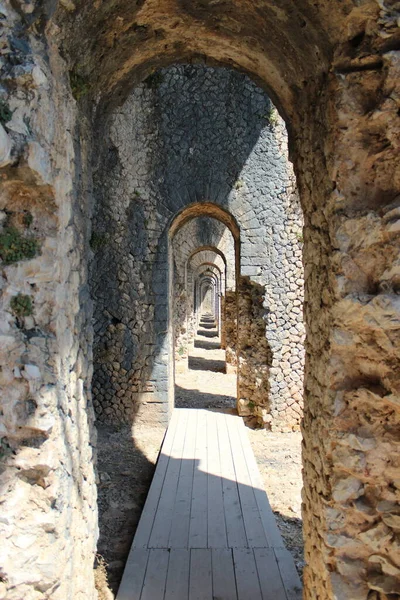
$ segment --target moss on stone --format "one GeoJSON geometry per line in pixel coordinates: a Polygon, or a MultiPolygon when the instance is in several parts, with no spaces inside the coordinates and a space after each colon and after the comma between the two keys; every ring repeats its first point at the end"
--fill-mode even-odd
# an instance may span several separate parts
{"type": "Polygon", "coordinates": [[[21,261],[21,260],[34,258],[38,252],[39,248],[39,241],[33,238],[27,238],[22,235],[17,228],[8,226],[4,228],[3,232],[0,235],[0,259],[6,264],[10,264],[21,261]]]}
{"type": "Polygon", "coordinates": [[[91,248],[94,252],[103,247],[107,245],[107,243],[108,239],[106,234],[101,234],[97,232],[92,232],[91,238],[90,239],[89,244],[91,248]]]}
{"type": "Polygon", "coordinates": [[[10,306],[12,312],[15,316],[20,317],[26,317],[31,315],[33,311],[33,305],[32,298],[27,295],[19,293],[19,294],[11,299],[10,306]]]}
{"type": "Polygon", "coordinates": [[[12,114],[13,114],[9,106],[4,100],[0,100],[0,123],[4,125],[5,123],[9,122],[12,118],[12,114]]]}
{"type": "Polygon", "coordinates": [[[25,211],[23,218],[23,223],[26,228],[29,228],[31,225],[33,221],[33,217],[31,213],[29,211],[25,211]]]}
{"type": "Polygon", "coordinates": [[[88,83],[83,76],[75,71],[70,71],[69,73],[71,89],[73,97],[77,100],[84,96],[88,94],[90,87],[88,83]]]}

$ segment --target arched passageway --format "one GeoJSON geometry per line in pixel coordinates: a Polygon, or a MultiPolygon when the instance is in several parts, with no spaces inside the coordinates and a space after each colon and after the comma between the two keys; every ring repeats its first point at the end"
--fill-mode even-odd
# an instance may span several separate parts
{"type": "MultiPolygon", "coordinates": [[[[165,423],[174,406],[174,322],[170,303],[175,295],[178,300],[186,290],[172,277],[175,245],[176,273],[184,281],[186,260],[194,250],[222,244],[226,257],[229,285],[226,296],[227,330],[227,356],[231,380],[238,369],[241,412],[258,423],[278,430],[299,427],[301,395],[291,396],[302,387],[302,336],[291,324],[303,326],[287,297],[292,284],[302,292],[301,270],[288,254],[301,256],[300,241],[295,233],[301,231],[301,216],[295,191],[293,174],[285,151],[283,122],[277,121],[272,125],[266,117],[271,107],[269,98],[247,78],[225,70],[183,66],[163,70],[157,84],[144,83],[134,89],[126,105],[117,110],[106,131],[117,160],[114,171],[107,168],[109,157],[108,150],[101,158],[97,171],[97,202],[92,229],[98,238],[105,240],[96,250],[91,267],[91,283],[95,306],[95,321],[93,399],[99,421],[105,424],[133,421],[136,439],[141,428],[155,429],[165,423]],[[278,379],[272,369],[281,370],[281,352],[298,360],[297,382],[282,377],[278,379]],[[185,145],[193,133],[194,117],[198,122],[192,150],[185,145]],[[240,349],[237,343],[238,308],[241,312],[240,349]],[[201,227],[202,218],[214,223],[208,230],[201,227]],[[259,166],[264,160],[275,166],[264,171],[259,166]],[[219,91],[213,98],[209,97],[210,86],[219,91]],[[285,344],[286,336],[293,336],[293,346],[285,344]],[[268,239],[269,251],[259,252],[268,239]],[[129,181],[120,176],[116,173],[129,173],[129,181]],[[285,264],[277,264],[277,257],[286,258],[285,264]],[[211,195],[213,202],[200,195],[206,192],[211,195]],[[122,196],[119,180],[126,182],[122,196]],[[237,295],[239,271],[241,291],[237,295]],[[269,305],[274,319],[267,317],[269,305]],[[180,115],[186,111],[184,123],[180,115]]],[[[237,394],[235,383],[227,394],[230,404],[237,394]]],[[[178,306],[179,327],[187,321],[178,306]]],[[[175,348],[175,359],[182,346],[184,355],[185,342],[175,348]]],[[[101,532],[107,533],[108,527],[101,521],[101,532]]],[[[101,456],[107,447],[102,443],[99,451],[101,456]]]]}
{"type": "MultiPolygon", "coordinates": [[[[396,544],[398,424],[398,230],[399,164],[398,119],[399,101],[398,8],[394,2],[308,1],[216,3],[121,2],[5,3],[3,25],[4,86],[1,123],[2,219],[2,381],[5,391],[2,421],[6,497],[4,501],[4,562],[0,592],[6,598],[50,595],[71,598],[93,598],[92,561],[96,544],[95,439],[91,399],[92,313],[88,284],[88,261],[93,189],[101,195],[125,190],[125,183],[149,163],[147,150],[141,155],[143,137],[135,137],[135,171],[127,170],[122,151],[105,132],[130,95],[133,85],[147,79],[146,87],[157,85],[156,68],[178,61],[208,61],[247,71],[265,87],[286,119],[304,214],[305,312],[307,324],[304,435],[304,518],[308,566],[305,579],[305,597],[383,598],[398,593],[399,576],[396,544]],[[114,184],[101,186],[105,172],[112,173],[114,184]],[[48,550],[60,560],[47,561],[48,550]],[[10,253],[10,238],[17,250],[10,253]]],[[[121,245],[119,270],[109,268],[109,304],[127,303],[135,317],[129,326],[118,313],[94,321],[94,335],[112,340],[94,359],[109,367],[117,335],[126,360],[115,395],[107,384],[114,371],[106,368],[104,401],[129,391],[130,400],[105,407],[111,420],[129,411],[138,394],[153,394],[146,344],[135,345],[151,318],[157,324],[150,345],[157,347],[156,380],[165,393],[168,379],[157,375],[165,370],[165,304],[151,317],[153,303],[142,302],[146,285],[165,286],[166,271],[155,267],[154,276],[121,245]],[[131,294],[121,289],[137,268],[146,281],[131,294]],[[141,378],[136,382],[125,379],[132,356],[138,357],[141,378]]],[[[165,212],[145,211],[136,194],[122,194],[117,205],[131,223],[148,221],[134,240],[134,257],[140,256],[145,238],[154,254],[166,252],[166,242],[158,248],[152,235],[181,208],[179,196],[190,189],[192,203],[211,198],[190,185],[167,195],[174,200],[165,212]]],[[[110,240],[125,240],[108,204],[95,214],[90,247],[94,253],[110,240]],[[113,226],[105,232],[99,226],[102,218],[113,226]]],[[[151,191],[159,188],[164,171],[159,163],[149,178],[151,191]]],[[[101,279],[91,283],[99,304],[101,279]]],[[[136,116],[137,96],[126,106],[136,116]]],[[[145,132],[154,142],[157,131],[145,132]]],[[[93,260],[107,262],[100,252],[93,260]]]]}
{"type": "MultiPolygon", "coordinates": [[[[170,317],[174,324],[175,392],[175,406],[179,407],[206,408],[217,409],[222,407],[234,409],[237,404],[237,380],[235,366],[227,376],[230,366],[229,361],[234,356],[233,364],[237,364],[235,340],[237,336],[237,311],[229,313],[226,309],[226,295],[232,296],[236,308],[236,262],[235,255],[238,251],[240,241],[235,230],[236,241],[231,231],[221,220],[206,216],[209,210],[206,205],[204,215],[185,221],[184,214],[179,217],[183,222],[180,228],[176,229],[171,241],[174,271],[171,275],[173,280],[173,302],[170,308],[170,317]]],[[[197,205],[197,212],[201,214],[202,207],[197,205]]],[[[218,214],[213,206],[211,214],[218,214]]]]}

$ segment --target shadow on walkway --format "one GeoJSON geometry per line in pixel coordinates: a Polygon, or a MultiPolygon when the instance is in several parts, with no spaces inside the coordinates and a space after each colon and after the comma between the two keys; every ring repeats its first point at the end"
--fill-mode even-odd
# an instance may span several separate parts
{"type": "Polygon", "coordinates": [[[226,412],[226,409],[230,409],[236,413],[236,397],[229,395],[223,395],[212,393],[207,393],[199,391],[196,389],[186,389],[175,384],[175,404],[176,408],[197,408],[195,409],[203,408],[215,410],[224,409],[222,412],[226,412]]]}
{"type": "Polygon", "coordinates": [[[196,348],[208,350],[217,350],[221,348],[220,343],[218,342],[209,341],[196,339],[194,343],[194,347],[196,348]]]}
{"type": "Polygon", "coordinates": [[[226,362],[222,360],[207,359],[205,358],[194,356],[189,356],[189,370],[195,370],[210,371],[220,373],[226,373],[226,362]]]}

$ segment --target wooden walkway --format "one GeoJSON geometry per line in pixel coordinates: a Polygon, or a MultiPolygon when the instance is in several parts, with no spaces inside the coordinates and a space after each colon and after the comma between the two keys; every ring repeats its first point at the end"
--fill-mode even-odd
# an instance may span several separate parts
{"type": "Polygon", "coordinates": [[[148,496],[126,565],[117,600],[299,600],[301,596],[301,585],[290,553],[285,549],[266,495],[262,487],[258,469],[242,419],[236,416],[203,410],[189,409],[175,409],[164,441],[148,496]]]}

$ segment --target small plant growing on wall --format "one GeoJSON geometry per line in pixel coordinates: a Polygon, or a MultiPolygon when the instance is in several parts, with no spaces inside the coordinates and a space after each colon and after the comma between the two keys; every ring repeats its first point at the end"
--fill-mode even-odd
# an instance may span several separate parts
{"type": "Polygon", "coordinates": [[[29,237],[24,237],[16,227],[6,226],[0,234],[0,258],[6,265],[21,261],[21,260],[34,258],[37,254],[39,250],[39,242],[35,238],[29,237]]]}
{"type": "Polygon", "coordinates": [[[103,234],[93,231],[89,243],[91,249],[95,252],[99,249],[107,245],[107,234],[103,234]]]}
{"type": "Polygon", "coordinates": [[[78,101],[82,97],[88,94],[90,88],[89,85],[82,75],[81,75],[75,71],[70,71],[69,74],[70,80],[70,84],[73,97],[78,101]]]}
{"type": "Polygon", "coordinates": [[[26,317],[31,315],[33,311],[33,307],[32,298],[27,295],[19,293],[19,294],[11,299],[10,306],[11,311],[15,316],[20,317],[26,317]]]}
{"type": "Polygon", "coordinates": [[[266,116],[266,118],[268,122],[271,127],[275,127],[278,124],[279,120],[278,112],[276,108],[272,106],[271,107],[266,116]]]}
{"type": "Polygon", "coordinates": [[[178,354],[181,356],[184,355],[185,351],[185,350],[181,345],[178,350],[178,354]]]}
{"type": "Polygon", "coordinates": [[[13,113],[9,107],[9,106],[4,100],[0,100],[0,123],[3,125],[10,121],[12,118],[13,113]]]}
{"type": "Polygon", "coordinates": [[[31,213],[29,211],[25,211],[23,217],[23,223],[26,228],[29,228],[31,225],[33,221],[33,217],[31,213]]]}
{"type": "Polygon", "coordinates": [[[252,412],[254,412],[255,407],[255,403],[253,401],[249,401],[248,404],[248,409],[252,412]]]}

